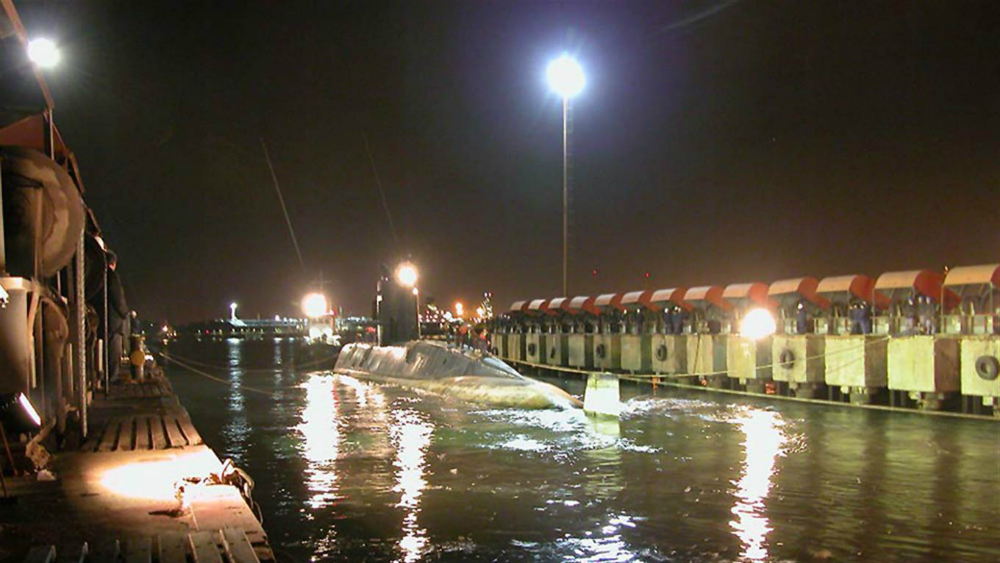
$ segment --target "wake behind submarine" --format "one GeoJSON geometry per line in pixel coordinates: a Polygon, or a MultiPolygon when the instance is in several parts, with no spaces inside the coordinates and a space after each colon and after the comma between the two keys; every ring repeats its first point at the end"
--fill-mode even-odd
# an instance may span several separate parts
{"type": "Polygon", "coordinates": [[[556,386],[525,377],[498,358],[449,346],[443,343],[428,341],[411,341],[399,346],[379,346],[371,344],[351,343],[343,348],[336,362],[335,372],[360,378],[420,389],[469,401],[498,406],[535,409],[542,408],[566,408],[582,406],[578,400],[556,386]]]}
{"type": "Polygon", "coordinates": [[[556,386],[525,377],[501,360],[491,355],[464,349],[439,342],[419,340],[419,323],[416,293],[413,289],[416,282],[416,271],[412,264],[402,263],[391,280],[386,268],[379,281],[376,314],[378,322],[378,344],[358,343],[347,344],[340,352],[334,368],[335,373],[424,390],[473,402],[497,406],[524,408],[563,408],[582,407],[581,402],[556,386]]]}

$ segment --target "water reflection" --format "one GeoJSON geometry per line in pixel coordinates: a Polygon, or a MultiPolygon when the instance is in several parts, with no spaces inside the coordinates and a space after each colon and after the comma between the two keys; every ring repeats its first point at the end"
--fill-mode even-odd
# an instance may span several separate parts
{"type": "Polygon", "coordinates": [[[748,408],[742,410],[735,421],[744,435],[743,447],[745,454],[742,477],[736,484],[735,496],[737,500],[731,511],[737,518],[729,523],[742,543],[741,560],[762,561],[769,557],[765,542],[767,535],[771,530],[764,503],[771,488],[777,456],[782,455],[786,438],[781,429],[784,423],[776,412],[748,408]]]}
{"type": "Polygon", "coordinates": [[[339,400],[334,383],[334,377],[329,375],[312,374],[303,385],[306,391],[305,404],[301,414],[301,421],[296,428],[302,437],[300,451],[308,463],[305,471],[307,488],[310,493],[305,503],[313,509],[326,507],[338,499],[339,478],[336,465],[342,437],[338,426],[339,410],[339,400]]]}
{"type": "Polygon", "coordinates": [[[245,398],[242,387],[244,372],[240,366],[243,365],[243,356],[242,349],[244,340],[231,338],[226,341],[227,349],[226,356],[231,384],[227,398],[227,407],[231,415],[223,432],[227,445],[227,455],[232,458],[238,465],[244,464],[248,441],[253,430],[246,414],[245,398]]]}
{"type": "Polygon", "coordinates": [[[397,483],[393,490],[402,494],[400,500],[396,506],[403,509],[404,515],[402,530],[404,535],[397,545],[403,553],[402,562],[411,563],[418,560],[425,549],[427,544],[426,530],[417,525],[417,520],[420,510],[420,498],[427,484],[425,477],[426,451],[430,444],[434,427],[415,411],[406,409],[394,412],[394,424],[390,429],[391,436],[396,448],[396,457],[394,461],[397,483]]]}

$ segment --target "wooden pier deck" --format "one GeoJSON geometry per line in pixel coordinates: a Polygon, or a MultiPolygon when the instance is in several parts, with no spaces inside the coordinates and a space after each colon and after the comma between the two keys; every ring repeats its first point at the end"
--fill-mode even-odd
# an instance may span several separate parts
{"type": "Polygon", "coordinates": [[[40,481],[33,475],[6,479],[13,499],[0,503],[0,563],[28,561],[35,562],[80,561],[187,563],[205,561],[238,563],[275,560],[264,530],[241,493],[239,478],[224,470],[223,463],[204,443],[166,379],[146,383],[113,385],[107,397],[100,396],[92,402],[89,436],[79,446],[55,453],[51,468],[56,481],[40,481]]]}

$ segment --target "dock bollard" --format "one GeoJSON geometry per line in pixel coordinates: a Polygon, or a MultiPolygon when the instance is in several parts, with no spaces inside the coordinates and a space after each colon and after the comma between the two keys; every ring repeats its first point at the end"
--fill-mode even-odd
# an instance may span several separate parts
{"type": "Polygon", "coordinates": [[[619,417],[621,411],[619,379],[616,375],[609,373],[591,373],[588,377],[584,400],[584,411],[589,414],[619,417]]]}

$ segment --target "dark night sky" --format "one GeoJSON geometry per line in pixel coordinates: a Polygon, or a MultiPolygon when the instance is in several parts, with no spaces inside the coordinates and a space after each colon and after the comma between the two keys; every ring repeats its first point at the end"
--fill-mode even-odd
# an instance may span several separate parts
{"type": "Polygon", "coordinates": [[[63,47],[64,65],[47,74],[57,105],[56,121],[80,161],[89,199],[119,256],[130,303],[145,317],[178,322],[225,314],[229,300],[238,300],[245,316],[295,313],[296,303],[320,269],[332,283],[326,290],[349,312],[369,313],[379,262],[410,252],[423,272],[422,292],[448,304],[493,289],[502,308],[515,298],[556,297],[561,285],[561,112],[543,79],[546,62],[563,50],[576,54],[588,72],[588,86],[574,104],[570,287],[573,294],[734,282],[997,262],[1000,218],[1000,2],[695,1],[642,3],[327,2],[146,2],[17,2],[29,34],[53,35],[63,47]],[[267,140],[309,271],[300,270],[258,142],[262,135],[267,140]],[[393,243],[365,151],[362,132],[367,132],[401,239],[393,243]]]}

